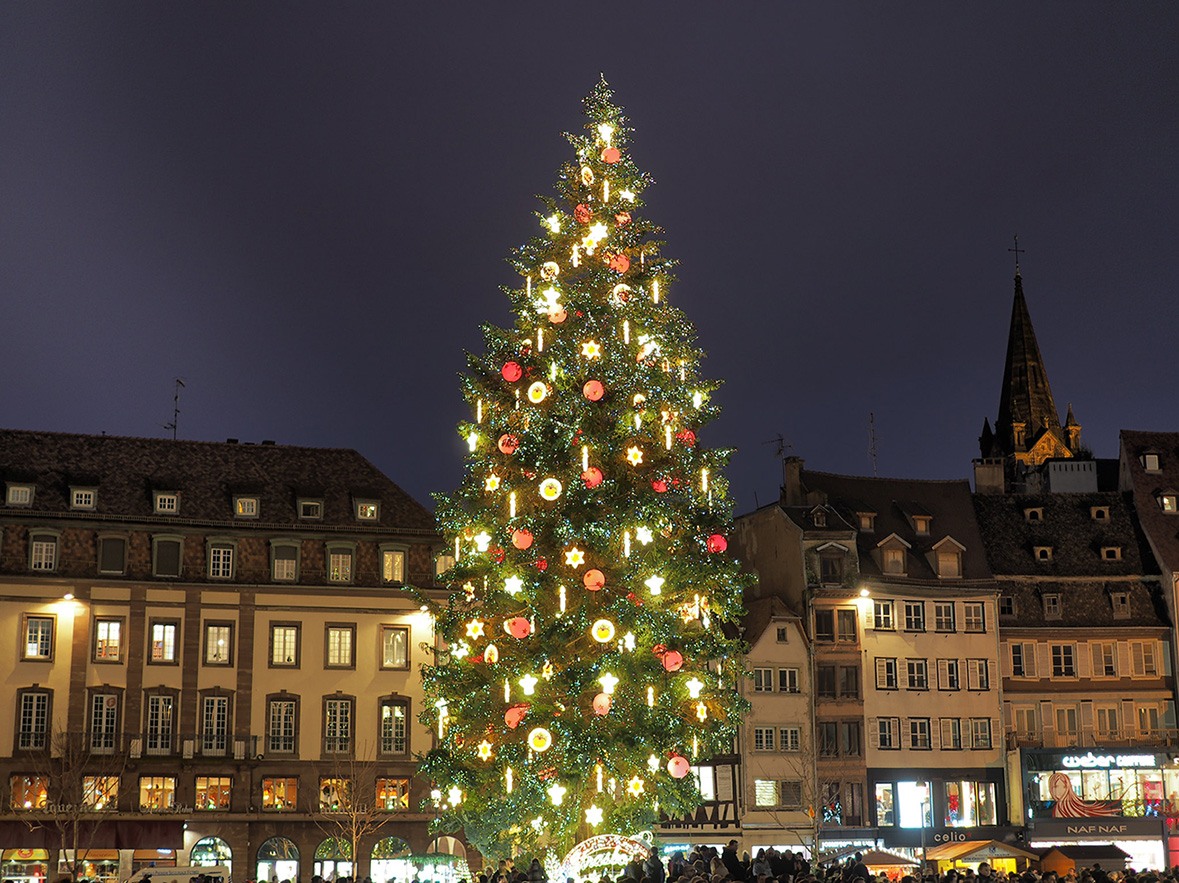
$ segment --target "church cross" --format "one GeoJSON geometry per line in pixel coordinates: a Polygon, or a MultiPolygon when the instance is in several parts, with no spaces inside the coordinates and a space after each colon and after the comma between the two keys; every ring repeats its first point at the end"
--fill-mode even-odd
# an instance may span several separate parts
{"type": "Polygon", "coordinates": [[[1010,252],[1015,252],[1015,267],[1017,274],[1019,271],[1019,255],[1027,251],[1019,248],[1018,241],[1018,235],[1014,235],[1014,248],[1006,249],[1010,252]]]}

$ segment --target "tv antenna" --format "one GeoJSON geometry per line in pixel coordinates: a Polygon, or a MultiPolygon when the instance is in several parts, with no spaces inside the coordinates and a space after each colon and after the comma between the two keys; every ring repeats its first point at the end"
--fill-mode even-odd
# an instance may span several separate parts
{"type": "Polygon", "coordinates": [[[185,384],[182,378],[176,377],[174,383],[174,403],[172,421],[163,425],[163,428],[171,430],[174,442],[177,438],[178,416],[180,412],[179,407],[180,388],[185,388],[185,384]]]}
{"type": "Polygon", "coordinates": [[[877,465],[878,449],[874,418],[874,412],[870,412],[868,418],[868,453],[872,467],[873,477],[877,477],[877,465]]]}
{"type": "Polygon", "coordinates": [[[792,445],[786,441],[783,435],[779,433],[773,438],[764,442],[765,445],[775,445],[775,457],[782,458],[787,452],[792,450],[792,445]]]}

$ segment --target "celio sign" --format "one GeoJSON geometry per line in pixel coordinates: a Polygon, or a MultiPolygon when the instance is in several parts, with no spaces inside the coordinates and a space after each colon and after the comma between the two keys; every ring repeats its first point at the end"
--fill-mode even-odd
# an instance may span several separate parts
{"type": "Polygon", "coordinates": [[[1154,768],[1156,764],[1156,755],[1096,755],[1090,751],[1083,755],[1066,755],[1061,757],[1061,764],[1066,768],[1154,768]]]}

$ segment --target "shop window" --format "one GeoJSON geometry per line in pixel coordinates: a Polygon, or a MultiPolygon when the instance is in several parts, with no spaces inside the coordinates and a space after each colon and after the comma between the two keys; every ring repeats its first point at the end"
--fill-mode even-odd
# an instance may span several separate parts
{"type": "Polygon", "coordinates": [[[376,778],[376,805],[379,810],[389,812],[409,811],[410,805],[410,780],[406,778],[376,778]]]}
{"type": "Polygon", "coordinates": [[[139,810],[145,812],[172,811],[175,805],[176,778],[169,776],[139,776],[139,810]]]}
{"type": "Polygon", "coordinates": [[[228,811],[231,805],[232,778],[227,776],[197,776],[195,782],[195,809],[199,811],[228,811]]]}
{"type": "Polygon", "coordinates": [[[350,807],[350,796],[351,784],[350,779],[343,777],[327,777],[319,779],[319,812],[346,812],[350,807]]]}
{"type": "Polygon", "coordinates": [[[896,796],[897,822],[900,827],[914,829],[925,827],[932,827],[931,792],[929,783],[924,781],[898,781],[896,785],[896,796]]]}
{"type": "Polygon", "coordinates": [[[997,825],[997,817],[996,785],[991,782],[961,781],[945,782],[944,802],[945,810],[943,824],[948,827],[966,827],[997,825]]]}
{"type": "Polygon", "coordinates": [[[49,780],[47,776],[39,775],[11,775],[10,780],[11,800],[10,807],[16,811],[29,811],[42,810],[47,806],[48,788],[49,780]]]}
{"type": "Polygon", "coordinates": [[[114,775],[88,775],[83,777],[82,784],[82,797],[83,805],[88,809],[95,811],[112,812],[116,811],[118,807],[119,777],[114,775]]]}
{"type": "Polygon", "coordinates": [[[298,779],[293,777],[284,777],[280,778],[268,777],[262,779],[262,811],[279,812],[294,812],[297,807],[297,801],[298,779]]]}
{"type": "Polygon", "coordinates": [[[894,787],[892,783],[876,783],[875,788],[875,825],[882,827],[890,827],[896,824],[894,808],[894,787]]]}

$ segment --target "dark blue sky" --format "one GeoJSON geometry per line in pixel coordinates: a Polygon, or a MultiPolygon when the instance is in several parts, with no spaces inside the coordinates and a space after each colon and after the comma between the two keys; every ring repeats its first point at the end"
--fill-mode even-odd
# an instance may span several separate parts
{"type": "Polygon", "coordinates": [[[997,411],[1012,293],[1011,234],[1020,233],[1024,286],[1059,408],[1072,401],[1086,441],[1100,456],[1116,456],[1118,429],[1179,429],[1176,295],[1179,290],[1179,6],[1172,3],[443,3],[32,3],[0,4],[0,419],[6,427],[159,437],[171,418],[172,378],[184,377],[180,435],[358,448],[419,499],[458,484],[464,448],[454,428],[464,413],[456,377],[483,321],[510,321],[500,285],[514,281],[503,257],[534,232],[535,194],[549,192],[569,149],[559,133],[582,125],[580,99],[604,71],[637,131],[632,155],[657,179],[647,206],[681,264],[672,298],[698,326],[707,375],[723,378],[724,416],[703,433],[703,443],[738,447],[730,475],[739,511],[775,497],[780,473],[772,443],[780,433],[811,468],[868,474],[867,414],[875,412],[880,475],[967,477],[983,418],[997,411]]]}

